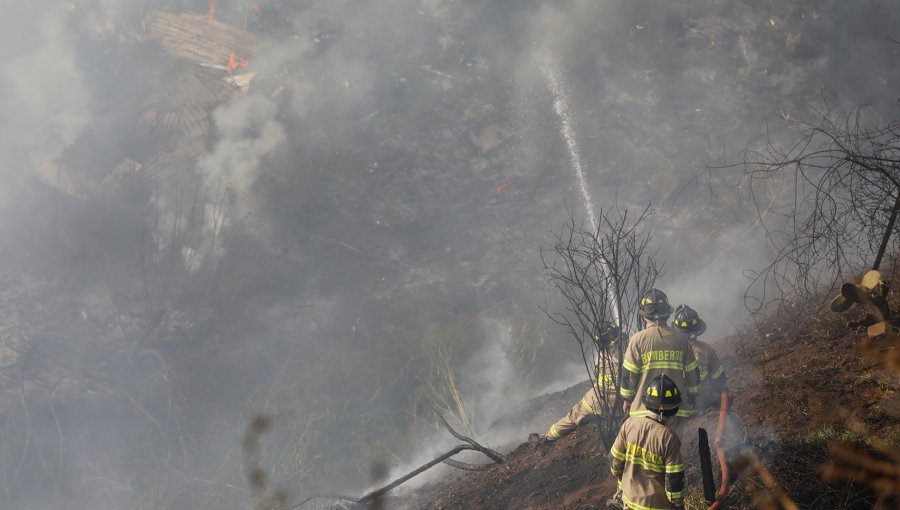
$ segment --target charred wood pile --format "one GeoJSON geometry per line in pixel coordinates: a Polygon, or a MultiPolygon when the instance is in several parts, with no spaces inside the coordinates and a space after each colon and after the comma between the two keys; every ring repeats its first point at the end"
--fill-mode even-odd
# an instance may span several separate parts
{"type": "MultiPolygon", "coordinates": [[[[153,11],[143,21],[143,33],[135,36],[135,42],[151,41],[175,58],[175,72],[163,77],[162,83],[144,100],[142,110],[135,122],[134,138],[129,145],[151,149],[148,155],[118,154],[92,136],[90,141],[80,140],[70,147],[60,148],[49,147],[31,151],[29,157],[33,172],[45,184],[73,198],[84,201],[98,198],[111,189],[124,173],[152,181],[190,174],[204,152],[213,126],[211,116],[215,108],[228,102],[235,94],[248,91],[255,72],[235,73],[239,69],[246,67],[258,48],[258,40],[250,33],[200,14],[153,11]],[[94,153],[103,157],[73,158],[73,153],[94,153]]],[[[148,63],[162,67],[166,62],[160,60],[148,63]]]]}
{"type": "Polygon", "coordinates": [[[161,151],[155,154],[145,165],[142,173],[147,178],[154,181],[161,181],[173,177],[177,174],[191,169],[198,160],[205,153],[206,148],[202,140],[194,140],[188,144],[170,151],[161,151]]]}
{"type": "Polygon", "coordinates": [[[194,67],[185,69],[169,81],[146,101],[141,117],[138,121],[139,133],[149,140],[161,141],[165,145],[185,140],[191,141],[205,138],[211,129],[210,116],[215,107],[224,103],[236,93],[237,89],[222,79],[221,73],[213,72],[194,67]]]}

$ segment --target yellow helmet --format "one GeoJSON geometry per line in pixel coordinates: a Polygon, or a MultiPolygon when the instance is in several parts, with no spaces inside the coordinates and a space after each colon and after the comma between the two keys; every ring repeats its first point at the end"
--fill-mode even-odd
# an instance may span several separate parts
{"type": "Polygon", "coordinates": [[[659,412],[677,410],[682,402],[681,393],[674,381],[664,374],[655,378],[649,383],[643,396],[642,401],[646,407],[650,410],[659,412]]]}

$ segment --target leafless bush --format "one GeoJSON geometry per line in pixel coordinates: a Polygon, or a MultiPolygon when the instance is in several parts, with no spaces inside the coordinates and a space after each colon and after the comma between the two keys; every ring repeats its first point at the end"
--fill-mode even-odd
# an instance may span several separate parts
{"type": "Polygon", "coordinates": [[[783,148],[767,135],[761,148],[745,150],[743,163],[754,203],[773,252],[771,264],[751,275],[752,282],[746,296],[748,309],[757,313],[771,302],[782,303],[821,296],[823,288],[830,290],[854,274],[863,266],[878,268],[885,254],[895,252],[898,245],[896,237],[890,238],[897,228],[896,219],[900,204],[900,119],[880,128],[868,128],[863,125],[863,111],[858,109],[841,119],[829,111],[818,124],[797,123],[802,135],[795,145],[783,148]]]}
{"type": "Polygon", "coordinates": [[[834,482],[841,480],[851,480],[873,489],[879,496],[873,508],[880,510],[895,508],[900,501],[900,454],[896,450],[868,452],[849,442],[837,442],[830,445],[833,459],[824,474],[825,481],[834,482]]]}
{"type": "MultiPolygon", "coordinates": [[[[562,312],[545,312],[551,320],[565,328],[580,346],[586,370],[594,383],[612,375],[612,381],[618,381],[625,341],[614,344],[600,340],[604,322],[613,322],[621,327],[623,337],[627,338],[628,332],[637,330],[640,326],[638,311],[640,295],[652,286],[662,269],[656,262],[650,247],[651,235],[641,231],[642,223],[652,211],[649,206],[635,216],[618,209],[600,212],[597,230],[593,231],[584,228],[569,210],[567,221],[555,236],[552,248],[542,249],[541,254],[546,274],[564,298],[565,308],[562,312]]],[[[618,430],[621,414],[617,401],[613,401],[609,394],[594,384],[594,389],[602,406],[602,415],[611,418],[598,421],[603,441],[610,447],[618,430]]]]}

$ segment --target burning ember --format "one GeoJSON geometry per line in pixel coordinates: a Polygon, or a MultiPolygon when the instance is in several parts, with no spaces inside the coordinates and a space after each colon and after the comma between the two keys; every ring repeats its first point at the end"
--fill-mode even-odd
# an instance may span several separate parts
{"type": "Polygon", "coordinates": [[[235,50],[231,50],[228,63],[228,69],[230,73],[238,69],[246,67],[249,65],[249,60],[242,58],[237,60],[235,50]]]}

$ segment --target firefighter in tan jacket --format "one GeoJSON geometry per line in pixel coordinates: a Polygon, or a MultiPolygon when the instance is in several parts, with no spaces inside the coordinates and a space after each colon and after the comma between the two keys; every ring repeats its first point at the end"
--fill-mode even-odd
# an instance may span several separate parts
{"type": "Polygon", "coordinates": [[[689,336],[676,329],[666,326],[666,321],[673,311],[664,292],[651,288],[641,299],[639,312],[646,322],[646,328],[634,334],[629,341],[623,360],[620,393],[624,400],[622,408],[632,416],[644,416],[648,410],[641,400],[632,407],[635,396],[643,393],[649,382],[658,376],[665,374],[678,386],[686,389],[686,406],[681,407],[676,416],[680,418],[691,417],[694,397],[699,390],[698,363],[691,348],[689,336]]]}
{"type": "Polygon", "coordinates": [[[572,407],[568,414],[552,425],[547,432],[540,437],[539,445],[554,441],[576,429],[587,418],[591,416],[601,416],[610,412],[610,408],[616,401],[618,390],[618,358],[610,354],[603,354],[614,352],[621,335],[620,329],[613,323],[604,321],[601,325],[601,333],[595,336],[595,340],[606,347],[598,350],[594,365],[595,384],[586,392],[581,400],[572,407]]]}
{"type": "MultiPolygon", "coordinates": [[[[665,419],[676,414],[682,399],[677,385],[664,374],[654,378],[647,386],[641,400],[648,411],[644,416],[631,416],[624,422],[610,451],[612,474],[618,478],[622,501],[625,508],[639,510],[658,510],[683,509],[684,465],[682,460],[680,439],[666,424],[665,419]]],[[[612,507],[619,506],[612,499],[607,506],[612,507]]]]}
{"type": "Polygon", "coordinates": [[[706,325],[695,310],[686,305],[680,305],[674,310],[672,326],[689,335],[693,352],[698,364],[698,376],[700,388],[694,406],[695,410],[703,411],[712,408],[718,409],[722,393],[727,391],[727,379],[722,365],[714,349],[708,344],[698,339],[706,330],[706,325]]]}

